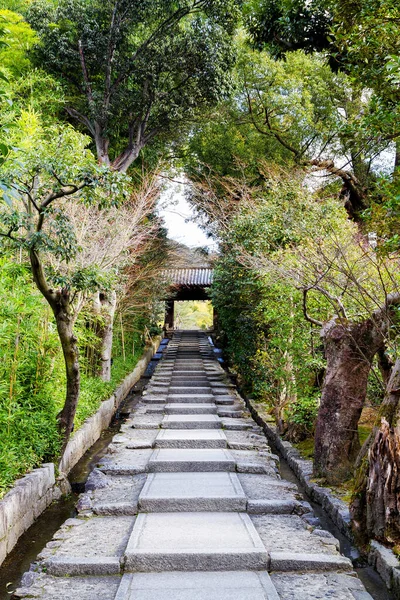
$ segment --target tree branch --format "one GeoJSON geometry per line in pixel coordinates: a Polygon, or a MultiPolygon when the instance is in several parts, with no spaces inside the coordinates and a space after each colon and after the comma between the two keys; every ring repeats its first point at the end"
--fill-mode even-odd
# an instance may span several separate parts
{"type": "Polygon", "coordinates": [[[304,288],[303,291],[303,305],[302,303],[303,309],[303,313],[306,320],[312,324],[317,325],[315,326],[322,327],[323,325],[324,324],[320,321],[315,319],[308,314],[307,307],[307,298],[308,292],[310,288],[304,288]]]}
{"type": "Polygon", "coordinates": [[[78,111],[75,109],[71,107],[66,107],[65,109],[70,116],[74,118],[87,127],[89,131],[94,138],[95,134],[95,128],[94,126],[89,119],[89,118],[82,114],[78,111]]]}

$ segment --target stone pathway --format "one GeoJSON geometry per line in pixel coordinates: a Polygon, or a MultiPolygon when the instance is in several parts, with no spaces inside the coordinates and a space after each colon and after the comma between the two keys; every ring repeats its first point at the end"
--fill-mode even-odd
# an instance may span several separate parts
{"type": "Polygon", "coordinates": [[[272,454],[260,429],[245,411],[243,402],[216,359],[205,334],[198,332],[176,332],[151,380],[141,402],[115,437],[101,465],[93,471],[78,505],[79,517],[67,520],[39,556],[36,565],[25,576],[15,598],[50,600],[304,600],[312,599],[366,600],[371,598],[353,572],[351,562],[339,553],[337,540],[328,532],[312,526],[311,507],[298,496],[296,486],[278,478],[277,457],[272,454]]]}

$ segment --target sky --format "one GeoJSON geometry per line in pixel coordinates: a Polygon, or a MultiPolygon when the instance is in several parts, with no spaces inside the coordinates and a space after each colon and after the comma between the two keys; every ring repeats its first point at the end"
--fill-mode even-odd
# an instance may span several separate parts
{"type": "Polygon", "coordinates": [[[183,177],[179,177],[173,181],[169,181],[160,199],[158,212],[162,216],[169,233],[169,237],[189,247],[207,247],[211,248],[215,247],[215,243],[207,237],[203,230],[194,222],[194,211],[184,197],[185,188],[188,184],[183,177]]]}

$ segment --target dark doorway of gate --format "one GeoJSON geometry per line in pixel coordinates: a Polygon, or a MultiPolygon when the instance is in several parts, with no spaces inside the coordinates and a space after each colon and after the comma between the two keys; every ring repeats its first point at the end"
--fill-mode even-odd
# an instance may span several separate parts
{"type": "Polygon", "coordinates": [[[206,267],[196,267],[192,268],[181,268],[166,270],[164,276],[168,285],[168,294],[165,299],[166,305],[164,329],[167,332],[174,329],[212,329],[214,316],[211,304],[209,298],[209,290],[212,284],[213,276],[213,269],[206,267]],[[201,317],[206,314],[210,316],[206,320],[201,317]]]}

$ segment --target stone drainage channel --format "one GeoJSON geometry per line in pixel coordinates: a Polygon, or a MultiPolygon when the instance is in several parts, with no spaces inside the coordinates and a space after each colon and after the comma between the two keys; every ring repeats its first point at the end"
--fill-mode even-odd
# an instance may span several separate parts
{"type": "Polygon", "coordinates": [[[14,598],[52,600],[172,600],[305,600],[309,599],[364,600],[372,598],[354,572],[351,561],[339,553],[339,541],[327,530],[311,526],[305,517],[312,507],[299,496],[297,485],[279,477],[276,457],[271,452],[262,431],[246,413],[243,402],[218,362],[205,335],[199,332],[176,332],[142,397],[108,448],[108,452],[88,477],[85,494],[80,495],[77,517],[67,519],[40,553],[33,568],[25,574],[14,598]]]}

